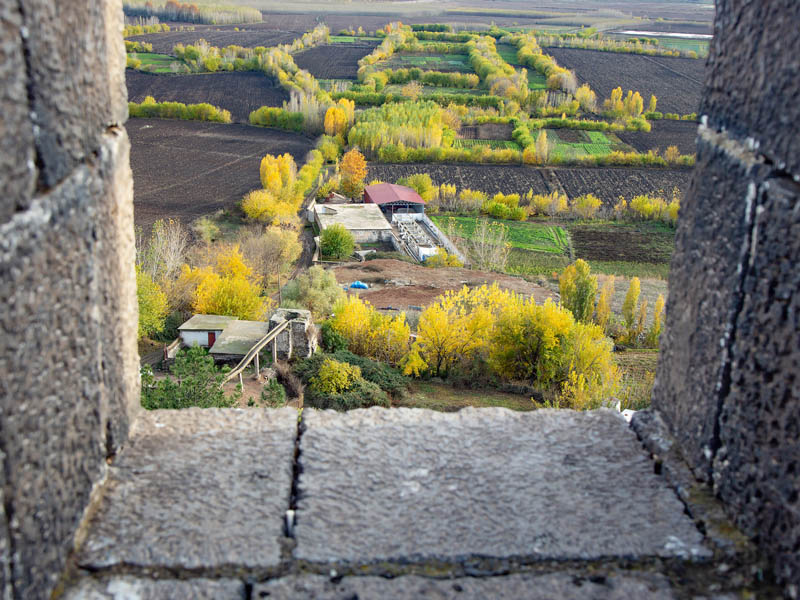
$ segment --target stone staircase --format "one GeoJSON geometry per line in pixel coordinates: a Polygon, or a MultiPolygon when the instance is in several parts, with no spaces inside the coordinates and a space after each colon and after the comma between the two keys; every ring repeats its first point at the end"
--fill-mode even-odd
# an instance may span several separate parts
{"type": "MultiPolygon", "coordinates": [[[[524,414],[501,409],[469,409],[447,414],[423,410],[377,408],[341,413],[304,409],[301,421],[293,409],[153,411],[140,416],[126,445],[114,460],[95,496],[80,535],[82,540],[61,585],[67,599],[126,598],[323,598],[327,599],[380,598],[727,598],[764,584],[757,581],[759,564],[750,545],[729,526],[713,503],[697,507],[705,521],[694,518],[691,490],[678,494],[673,484],[680,467],[666,451],[655,459],[618,412],[604,410],[586,413],[544,410],[524,414]]],[[[647,439],[666,440],[657,430],[647,439]]]]}

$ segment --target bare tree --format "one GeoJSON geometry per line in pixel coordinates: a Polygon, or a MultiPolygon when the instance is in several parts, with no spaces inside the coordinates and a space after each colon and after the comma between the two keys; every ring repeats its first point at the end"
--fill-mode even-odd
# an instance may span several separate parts
{"type": "Polygon", "coordinates": [[[189,234],[180,222],[171,219],[167,221],[158,220],[153,226],[149,239],[145,242],[141,235],[137,240],[137,264],[157,282],[171,281],[176,278],[181,266],[184,262],[189,243],[189,234]]]}

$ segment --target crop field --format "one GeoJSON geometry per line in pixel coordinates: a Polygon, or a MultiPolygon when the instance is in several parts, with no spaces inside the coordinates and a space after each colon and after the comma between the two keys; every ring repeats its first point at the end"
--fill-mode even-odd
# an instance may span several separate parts
{"type": "Polygon", "coordinates": [[[447,183],[455,185],[459,190],[466,188],[479,190],[489,193],[526,193],[530,188],[536,193],[549,193],[549,189],[539,169],[520,165],[474,165],[452,164],[387,164],[369,163],[367,181],[375,179],[393,183],[399,178],[419,173],[428,173],[436,184],[447,183]]]}
{"type": "Polygon", "coordinates": [[[666,225],[654,223],[612,223],[573,223],[568,226],[576,258],[582,258],[590,263],[595,271],[606,273],[611,273],[624,276],[655,277],[666,279],[674,246],[675,231],[666,225]]]}
{"type": "Polygon", "coordinates": [[[332,45],[320,46],[299,52],[293,56],[297,65],[302,69],[308,70],[314,77],[328,79],[355,79],[357,75],[358,61],[372,51],[374,45],[365,44],[353,45],[338,44],[332,45]]]}
{"type": "Polygon", "coordinates": [[[381,40],[381,38],[375,37],[352,36],[348,35],[331,35],[330,38],[331,43],[337,44],[338,43],[350,43],[357,44],[367,42],[371,42],[377,45],[381,40]]]}
{"type": "Polygon", "coordinates": [[[389,164],[369,163],[367,180],[379,179],[391,183],[402,177],[419,173],[428,173],[436,184],[447,183],[454,184],[460,190],[464,188],[476,189],[488,193],[525,193],[531,188],[535,194],[546,194],[552,191],[543,172],[550,171],[564,192],[571,198],[591,193],[603,200],[606,207],[613,207],[621,194],[628,199],[641,194],[663,193],[671,197],[672,190],[676,187],[683,193],[687,190],[692,171],[688,169],[630,168],[626,167],[612,168],[579,168],[561,167],[546,169],[522,165],[475,165],[453,164],[389,164]]]}
{"type": "Polygon", "coordinates": [[[289,96],[282,88],[276,86],[274,80],[259,72],[231,72],[185,75],[155,75],[134,71],[129,68],[126,72],[126,79],[129,101],[140,102],[147,96],[152,96],[158,101],[174,101],[186,103],[208,103],[229,110],[235,122],[248,123],[250,112],[262,106],[281,106],[284,100],[288,100],[289,96]]]}
{"type": "Polygon", "coordinates": [[[210,45],[220,47],[235,45],[252,48],[261,46],[268,47],[289,43],[301,35],[304,31],[272,31],[264,29],[255,29],[255,25],[247,25],[239,27],[245,31],[236,32],[233,27],[217,28],[204,28],[196,27],[196,31],[173,31],[155,34],[128,37],[128,41],[138,41],[152,44],[154,52],[164,54],[172,54],[174,46],[179,43],[186,45],[194,44],[200,39],[205,39],[210,45]]]}
{"type": "MultiPolygon", "coordinates": [[[[589,156],[602,156],[607,155],[616,150],[631,152],[632,148],[623,143],[616,135],[597,131],[586,131],[565,129],[546,130],[551,157],[566,160],[589,156]]],[[[537,131],[537,140],[539,134],[537,131]]]]}
{"type": "Polygon", "coordinates": [[[387,61],[377,63],[383,68],[392,68],[392,69],[416,67],[427,70],[433,70],[447,72],[464,72],[471,73],[472,69],[469,63],[467,55],[455,54],[424,54],[396,53],[387,61]]]}
{"type": "MultiPolygon", "coordinates": [[[[168,74],[172,73],[171,65],[176,62],[182,65],[182,61],[178,61],[175,57],[166,54],[146,53],[135,53],[135,56],[142,62],[142,66],[148,65],[152,65],[155,73],[168,74]]],[[[128,56],[132,56],[130,53],[128,56]]]]}
{"type": "Polygon", "coordinates": [[[510,140],[513,132],[513,125],[502,123],[487,123],[476,125],[462,125],[459,131],[459,136],[466,139],[499,140],[510,140]]]}
{"type": "Polygon", "coordinates": [[[692,172],[690,169],[633,168],[624,167],[620,168],[602,167],[604,168],[555,168],[554,172],[559,182],[568,196],[572,198],[591,193],[601,199],[606,207],[613,207],[622,195],[629,200],[637,195],[661,193],[671,197],[672,191],[676,186],[683,195],[688,187],[692,172]]]}
{"type": "Polygon", "coordinates": [[[158,218],[174,218],[188,224],[195,219],[220,209],[231,209],[248,192],[261,186],[259,175],[260,160],[267,153],[279,154],[288,151],[300,165],[313,144],[312,140],[301,135],[277,130],[240,125],[228,125],[191,121],[148,119],[132,119],[126,124],[131,141],[131,162],[135,184],[134,189],[134,213],[136,225],[148,229],[158,218]]]}
{"type": "Polygon", "coordinates": [[[478,146],[487,146],[494,149],[504,149],[521,150],[521,147],[516,142],[504,140],[484,139],[459,139],[454,140],[454,148],[472,148],[478,146]]]}
{"type": "Polygon", "coordinates": [[[651,149],[657,149],[662,153],[670,146],[676,146],[681,154],[692,154],[696,152],[697,123],[689,121],[660,120],[651,122],[652,126],[651,132],[620,132],[616,134],[618,138],[640,152],[646,152],[651,149]]]}
{"type": "MultiPolygon", "coordinates": [[[[569,246],[569,237],[567,233],[562,227],[538,223],[489,219],[494,223],[499,223],[508,228],[508,240],[512,247],[540,252],[545,252],[560,255],[567,255],[569,246]]],[[[470,217],[439,215],[431,218],[440,229],[447,229],[449,223],[453,223],[460,236],[466,239],[471,239],[478,220],[474,217],[470,217]]]]}
{"type": "MultiPolygon", "coordinates": [[[[481,89],[446,87],[433,86],[423,85],[421,88],[422,96],[434,94],[446,94],[469,95],[475,96],[486,95],[489,91],[481,89]]],[[[397,84],[392,84],[384,87],[382,91],[386,93],[401,94],[402,92],[403,85],[397,84]]]]}
{"type": "Polygon", "coordinates": [[[614,88],[621,86],[624,94],[629,90],[639,91],[642,95],[646,106],[652,93],[658,98],[657,109],[662,112],[688,114],[698,111],[703,87],[705,63],[703,59],[660,57],[566,48],[546,48],[546,52],[554,57],[561,66],[574,70],[579,81],[588,83],[598,95],[598,103],[609,97],[614,88]]]}

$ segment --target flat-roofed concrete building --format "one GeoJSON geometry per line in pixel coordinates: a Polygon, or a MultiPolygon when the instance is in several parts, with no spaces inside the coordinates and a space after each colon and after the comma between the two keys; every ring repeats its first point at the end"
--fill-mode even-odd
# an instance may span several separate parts
{"type": "Polygon", "coordinates": [[[340,224],[350,231],[356,243],[374,243],[391,241],[394,232],[391,225],[377,205],[373,204],[317,204],[314,209],[314,218],[319,230],[323,231],[334,224],[340,224]]]}
{"type": "Polygon", "coordinates": [[[178,328],[183,346],[189,347],[198,345],[207,348],[213,347],[218,339],[229,324],[239,318],[228,316],[196,314],[178,328]]]}

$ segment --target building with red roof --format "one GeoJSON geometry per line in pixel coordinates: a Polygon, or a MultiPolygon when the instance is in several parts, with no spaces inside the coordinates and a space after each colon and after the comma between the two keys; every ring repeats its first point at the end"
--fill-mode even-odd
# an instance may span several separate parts
{"type": "Polygon", "coordinates": [[[407,214],[413,213],[422,214],[424,213],[425,202],[417,192],[411,188],[400,185],[385,183],[381,183],[367,186],[364,192],[364,202],[378,205],[386,216],[391,220],[391,216],[396,213],[407,214]]]}

